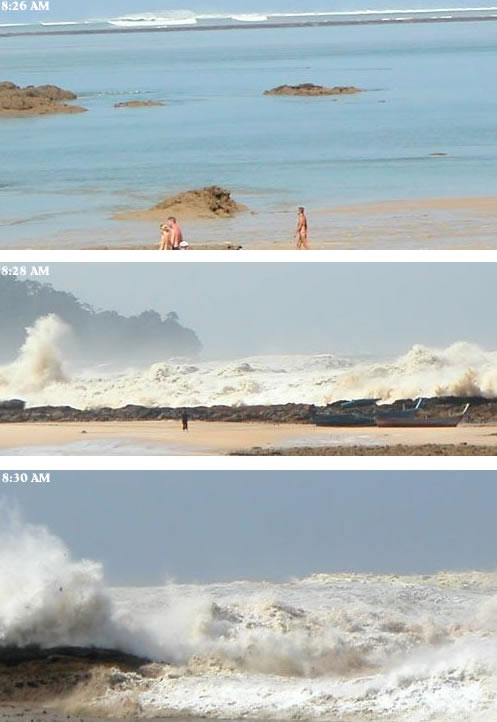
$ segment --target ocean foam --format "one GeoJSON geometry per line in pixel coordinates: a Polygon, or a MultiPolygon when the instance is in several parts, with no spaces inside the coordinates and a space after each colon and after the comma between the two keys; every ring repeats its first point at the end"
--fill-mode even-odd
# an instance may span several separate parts
{"type": "Polygon", "coordinates": [[[167,14],[156,15],[153,13],[136,14],[110,19],[106,22],[119,27],[162,27],[188,25],[194,25],[197,21],[195,14],[189,11],[172,11],[167,14]]]}
{"type": "Polygon", "coordinates": [[[495,398],[497,394],[497,352],[485,350],[474,344],[460,342],[443,349],[414,345],[406,354],[389,359],[367,360],[341,357],[333,354],[262,356],[235,360],[204,361],[194,364],[164,359],[144,369],[120,369],[103,373],[98,369],[71,371],[68,362],[64,363],[60,344],[68,328],[53,315],[38,320],[32,329],[27,329],[27,339],[16,360],[0,369],[0,399],[20,397],[26,400],[28,405],[69,405],[76,408],[121,407],[129,403],[154,407],[270,405],[292,403],[307,403],[319,406],[345,399],[378,398],[385,402],[408,398],[450,396],[495,398]]]}
{"type": "Polygon", "coordinates": [[[160,665],[154,678],[122,673],[116,678],[114,670],[107,670],[104,682],[78,693],[79,714],[120,716],[123,706],[130,705],[139,717],[203,716],[230,719],[368,719],[419,722],[426,720],[495,720],[497,681],[497,646],[495,614],[497,607],[497,574],[470,572],[407,577],[351,574],[319,574],[285,583],[243,581],[212,585],[169,585],[162,587],[112,589],[105,586],[102,565],[89,560],[73,560],[67,547],[46,528],[27,524],[3,507],[0,511],[0,644],[55,646],[68,645],[106,647],[149,657],[160,665]]]}

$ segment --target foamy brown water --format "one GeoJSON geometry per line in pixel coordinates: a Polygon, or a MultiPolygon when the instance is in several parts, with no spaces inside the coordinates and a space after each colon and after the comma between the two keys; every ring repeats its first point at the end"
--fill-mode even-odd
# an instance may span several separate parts
{"type": "MultiPolygon", "coordinates": [[[[121,407],[127,404],[178,407],[186,406],[241,405],[300,403],[324,405],[337,400],[376,397],[389,402],[402,398],[480,395],[491,399],[497,395],[497,351],[490,351],[463,341],[446,348],[432,348],[415,344],[406,353],[395,358],[371,360],[341,357],[333,354],[264,356],[232,360],[186,363],[157,359],[157,363],[142,369],[117,370],[103,374],[98,370],[75,371],[64,358],[59,345],[67,327],[55,316],[40,318],[28,334],[27,340],[14,362],[0,368],[0,399],[19,397],[26,400],[29,406],[44,405],[68,405],[78,408],[121,407]]],[[[375,349],[364,349],[364,353],[374,353],[375,349]]]]}
{"type": "Polygon", "coordinates": [[[109,646],[155,659],[154,674],[102,672],[76,693],[78,715],[120,717],[125,709],[140,717],[206,717],[230,719],[417,720],[495,720],[497,685],[497,574],[472,572],[416,576],[390,576],[324,573],[283,583],[241,581],[229,583],[138,588],[106,588],[102,568],[97,562],[73,560],[62,542],[44,528],[26,525],[13,517],[3,518],[0,551],[0,644],[79,645],[109,646]]]}

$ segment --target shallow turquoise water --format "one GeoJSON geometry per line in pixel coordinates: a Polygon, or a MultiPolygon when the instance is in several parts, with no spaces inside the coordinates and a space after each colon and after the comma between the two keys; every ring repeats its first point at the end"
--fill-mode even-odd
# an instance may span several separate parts
{"type": "Polygon", "coordinates": [[[284,211],[299,204],[318,208],[383,199],[495,195],[497,150],[497,102],[495,70],[497,59],[497,22],[477,23],[257,30],[193,33],[25,37],[3,39],[0,46],[2,77],[23,85],[50,82],[76,91],[89,111],[84,114],[1,120],[0,213],[0,242],[3,247],[80,245],[87,238],[117,243],[123,236],[122,224],[110,220],[113,211],[146,208],[169,193],[213,183],[229,187],[237,198],[256,211],[284,211]],[[263,91],[278,84],[305,82],[359,86],[368,92],[344,98],[264,98],[263,91]],[[113,104],[136,96],[164,100],[165,107],[115,110],[113,104]],[[431,158],[433,152],[448,153],[447,157],[431,158]]]}

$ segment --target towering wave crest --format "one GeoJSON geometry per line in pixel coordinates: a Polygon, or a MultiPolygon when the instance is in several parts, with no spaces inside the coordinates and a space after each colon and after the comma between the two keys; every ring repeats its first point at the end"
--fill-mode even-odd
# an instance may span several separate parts
{"type": "Polygon", "coordinates": [[[497,574],[474,572],[405,577],[365,575],[321,574],[283,584],[240,582],[225,584],[112,589],[105,586],[102,566],[97,562],[73,559],[64,543],[44,527],[28,524],[4,506],[0,508],[0,645],[98,646],[146,656],[157,661],[152,677],[106,669],[78,696],[79,712],[120,717],[124,708],[133,709],[137,716],[208,716],[231,718],[287,719],[306,718],[338,719],[345,709],[352,718],[400,720],[485,719],[485,710],[491,710],[497,681],[497,574]]]}
{"type": "Polygon", "coordinates": [[[69,328],[63,321],[54,314],[37,319],[33,327],[26,329],[26,340],[19,353],[17,360],[11,364],[0,368],[0,390],[12,388],[21,393],[37,392],[52,384],[60,383],[66,381],[59,343],[68,332],[69,328]]]}
{"type": "Polygon", "coordinates": [[[497,396],[497,353],[466,342],[458,342],[444,349],[415,345],[405,354],[393,359],[376,361],[341,357],[334,354],[265,356],[245,358],[234,361],[200,362],[195,365],[174,361],[159,361],[144,369],[124,369],[104,374],[93,368],[67,377],[60,349],[61,341],[68,329],[56,316],[48,316],[38,320],[27,332],[27,338],[15,362],[0,368],[0,399],[22,397],[30,405],[70,405],[77,408],[118,407],[133,404],[155,407],[267,405],[293,403],[307,403],[319,406],[345,399],[378,398],[386,402],[409,398],[450,396],[467,397],[478,396],[493,398],[497,396]]]}
{"type": "Polygon", "coordinates": [[[236,582],[225,584],[110,589],[105,586],[102,565],[88,560],[74,560],[64,543],[44,527],[27,524],[5,507],[0,508],[0,645],[99,646],[157,659],[152,677],[106,669],[90,680],[84,692],[78,691],[78,712],[120,717],[124,708],[133,709],[136,716],[205,716],[231,718],[287,719],[304,718],[337,719],[346,712],[355,719],[422,720],[485,720],[485,710],[491,711],[497,679],[497,646],[495,614],[497,607],[497,574],[472,572],[418,577],[323,574],[283,584],[236,582]]]}

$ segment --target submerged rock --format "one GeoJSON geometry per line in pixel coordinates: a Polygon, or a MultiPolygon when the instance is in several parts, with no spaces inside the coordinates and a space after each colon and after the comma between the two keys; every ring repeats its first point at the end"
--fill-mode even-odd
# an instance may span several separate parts
{"type": "Polygon", "coordinates": [[[282,85],[264,92],[264,95],[303,96],[343,95],[349,95],[361,92],[359,88],[352,86],[339,86],[329,87],[317,85],[310,83],[305,83],[297,85],[282,85]]]}
{"type": "Polygon", "coordinates": [[[77,95],[70,91],[65,90],[53,85],[27,86],[23,88],[10,82],[0,82],[0,115],[9,116],[38,115],[61,113],[74,113],[85,112],[86,108],[76,105],[69,105],[63,101],[76,99],[77,95]]]}
{"type": "Polygon", "coordinates": [[[155,100],[131,100],[129,101],[120,102],[113,105],[116,108],[122,108],[127,107],[131,108],[144,107],[153,107],[162,106],[166,105],[163,102],[155,100]]]}

